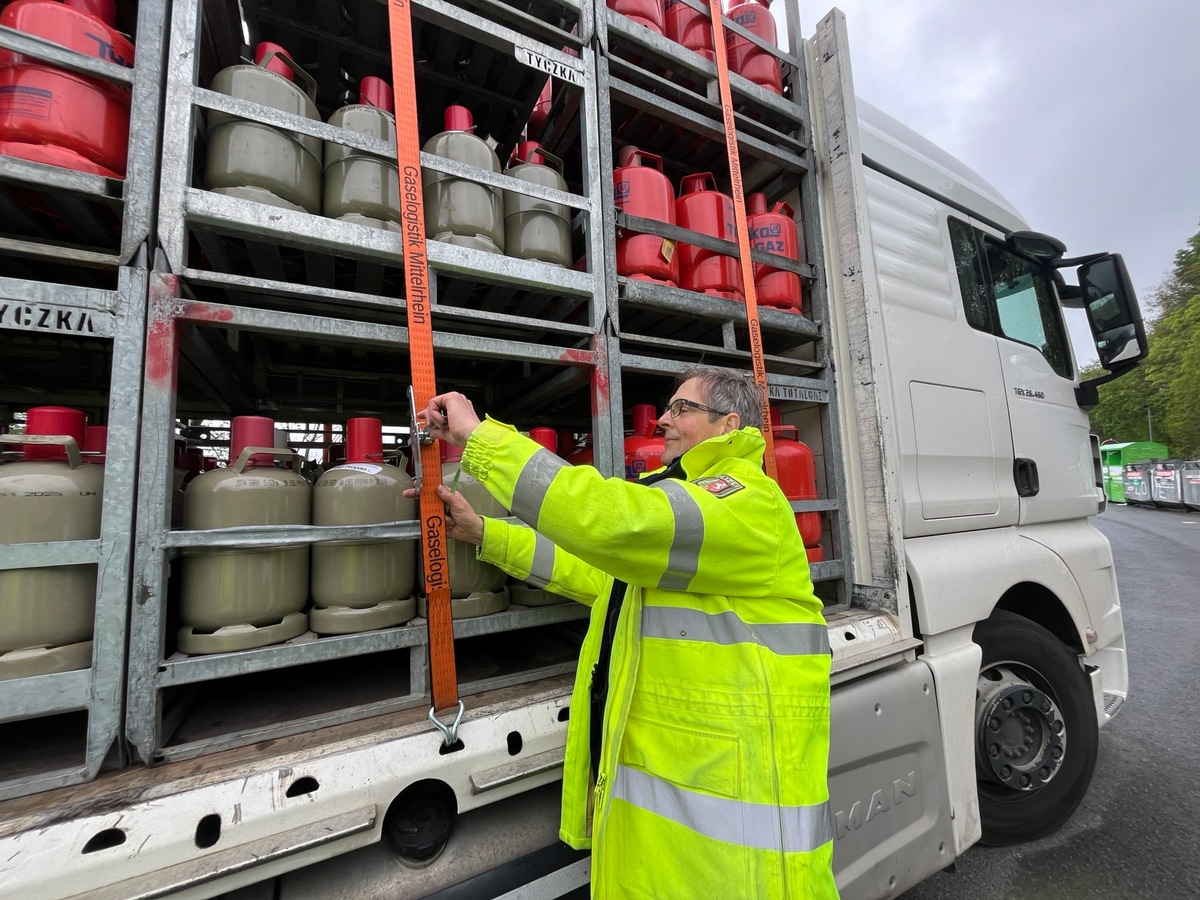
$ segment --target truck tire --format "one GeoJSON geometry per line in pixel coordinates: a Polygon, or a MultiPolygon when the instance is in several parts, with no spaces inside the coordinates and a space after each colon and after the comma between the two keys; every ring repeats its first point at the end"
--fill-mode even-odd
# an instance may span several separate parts
{"type": "Polygon", "coordinates": [[[1011,845],[1044,837],[1062,826],[1080,804],[1091,781],[1098,752],[1098,726],[1091,686],[1074,652],[1045,629],[1026,618],[1000,610],[975,626],[974,640],[982,649],[981,669],[977,687],[975,729],[976,762],[983,845],[1011,845]]]}

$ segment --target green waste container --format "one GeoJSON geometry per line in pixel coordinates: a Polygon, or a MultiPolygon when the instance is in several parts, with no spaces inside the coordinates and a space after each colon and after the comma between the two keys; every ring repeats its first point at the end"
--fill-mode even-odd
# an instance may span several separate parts
{"type": "Polygon", "coordinates": [[[1100,448],[1102,465],[1103,488],[1110,502],[1126,503],[1124,474],[1126,465],[1146,460],[1167,459],[1169,449],[1163,444],[1151,441],[1132,442],[1103,444],[1100,448]]]}

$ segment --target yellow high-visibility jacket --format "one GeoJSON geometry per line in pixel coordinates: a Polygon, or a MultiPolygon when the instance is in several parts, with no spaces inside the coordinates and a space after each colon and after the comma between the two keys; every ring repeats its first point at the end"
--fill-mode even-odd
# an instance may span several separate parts
{"type": "Polygon", "coordinates": [[[833,833],[828,798],[830,663],[828,637],[793,514],[779,487],[761,471],[764,442],[758,429],[747,428],[700,443],[677,460],[678,474],[645,485],[604,477],[591,466],[573,467],[511,428],[489,419],[471,434],[461,465],[530,528],[486,518],[479,556],[519,578],[592,606],[572,697],[564,776],[561,837],[574,848],[593,850],[592,896],[650,898],[837,898],[831,867],[833,833]],[[614,577],[627,585],[613,643],[598,776],[592,781],[589,693],[614,577]]]}

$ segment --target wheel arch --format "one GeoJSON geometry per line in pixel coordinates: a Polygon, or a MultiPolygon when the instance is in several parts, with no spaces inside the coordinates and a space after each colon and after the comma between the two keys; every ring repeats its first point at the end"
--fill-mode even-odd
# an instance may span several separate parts
{"type": "Polygon", "coordinates": [[[1044,628],[1076,653],[1082,653],[1084,649],[1077,625],[1066,607],[1055,593],[1045,586],[1034,582],[1021,582],[1008,589],[996,604],[995,609],[1013,613],[1033,622],[1044,628]]]}
{"type": "Polygon", "coordinates": [[[938,634],[988,619],[995,609],[1005,610],[1036,622],[1076,652],[1087,652],[1083,635],[1092,622],[1079,583],[1061,557],[1043,544],[1027,538],[1010,529],[1000,529],[905,540],[906,565],[915,633],[920,637],[938,634]]]}

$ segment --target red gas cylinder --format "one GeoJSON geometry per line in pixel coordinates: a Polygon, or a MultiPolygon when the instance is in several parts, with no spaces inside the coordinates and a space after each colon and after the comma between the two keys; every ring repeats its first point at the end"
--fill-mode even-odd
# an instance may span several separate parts
{"type": "Polygon", "coordinates": [[[607,6],[622,15],[660,35],[664,34],[664,5],[663,0],[607,0],[607,6]]]}
{"type": "Polygon", "coordinates": [[[583,437],[582,441],[579,443],[570,455],[566,457],[566,461],[573,465],[592,465],[594,457],[592,446],[592,435],[589,433],[583,437]]]}
{"type": "Polygon", "coordinates": [[[681,0],[666,0],[665,19],[665,36],[711,61],[715,59],[712,25],[709,17],[681,0]]]}
{"type": "Polygon", "coordinates": [[[529,430],[529,436],[552,453],[557,453],[558,436],[554,429],[546,427],[534,427],[529,430]]]}
{"type": "Polygon", "coordinates": [[[824,561],[824,553],[822,545],[818,544],[811,546],[806,546],[805,548],[807,559],[810,564],[824,561]]]}
{"type": "MultiPolygon", "coordinates": [[[[782,79],[779,59],[770,53],[731,31],[726,32],[727,57],[732,71],[774,93],[782,95],[782,79]]],[[[769,9],[769,0],[746,0],[731,7],[725,15],[771,46],[777,46],[777,37],[775,21],[769,9]]]]}
{"type": "MultiPolygon", "coordinates": [[[[86,77],[7,50],[0,50],[0,154],[114,178],[124,178],[129,134],[130,89],[124,85],[86,77]]],[[[112,0],[14,0],[0,14],[0,24],[78,52],[126,67],[134,66],[134,46],[112,27],[116,11],[112,0]]]]}
{"type": "MultiPolygon", "coordinates": [[[[794,426],[782,425],[779,410],[771,408],[772,433],[774,437],[779,486],[789,500],[813,500],[818,498],[815,463],[811,450],[799,440],[798,429],[794,426]]],[[[806,546],[815,546],[820,542],[822,526],[820,514],[815,512],[803,512],[795,514],[798,529],[806,546]]]]}
{"type": "Polygon", "coordinates": [[[567,459],[575,450],[577,443],[575,432],[568,430],[559,430],[556,435],[557,441],[557,448],[555,452],[562,458],[567,459]]]}
{"type": "Polygon", "coordinates": [[[625,439],[624,445],[625,455],[625,476],[627,480],[637,480],[643,473],[655,471],[663,466],[661,456],[664,446],[664,437],[656,436],[658,412],[652,404],[636,404],[632,410],[632,432],[625,439]]]}
{"type": "Polygon", "coordinates": [[[88,425],[85,429],[84,441],[82,447],[84,462],[102,465],[105,463],[107,444],[107,438],[108,430],[107,426],[93,425],[88,425]]]}
{"type": "MultiPolygon", "coordinates": [[[[55,406],[42,406],[29,409],[26,414],[26,433],[32,435],[66,435],[73,439],[77,448],[85,447],[86,415],[83,411],[71,408],[55,406]]],[[[64,445],[54,444],[25,444],[23,448],[23,459],[28,460],[45,460],[64,461],[69,458],[64,445]]]]}
{"type": "MultiPolygon", "coordinates": [[[[685,176],[681,184],[680,196],[676,203],[676,218],[680,227],[722,239],[736,241],[736,220],[732,197],[716,190],[715,179],[710,172],[685,176]]],[[[681,280],[679,285],[685,289],[744,302],[744,294],[739,262],[737,258],[680,242],[678,249],[681,280]]]]}
{"type": "Polygon", "coordinates": [[[531,140],[537,138],[548,117],[551,107],[553,98],[552,93],[552,79],[548,78],[530,114],[525,131],[531,140]]]}
{"type": "MultiPolygon", "coordinates": [[[[777,203],[769,210],[765,193],[753,193],[747,199],[747,222],[750,241],[755,249],[784,256],[794,261],[799,261],[799,238],[792,208],[786,203],[777,203]]],[[[758,303],[799,312],[802,303],[801,284],[799,275],[756,262],[753,267],[758,303]]]]}
{"type": "MultiPolygon", "coordinates": [[[[663,173],[663,162],[660,156],[627,145],[618,155],[619,167],[613,172],[615,205],[628,215],[659,221],[672,225],[676,224],[676,201],[671,183],[663,173]]],[[[657,282],[675,286],[679,283],[680,271],[674,242],[656,235],[619,230],[617,238],[617,269],[619,275],[641,280],[657,282]]]]}

